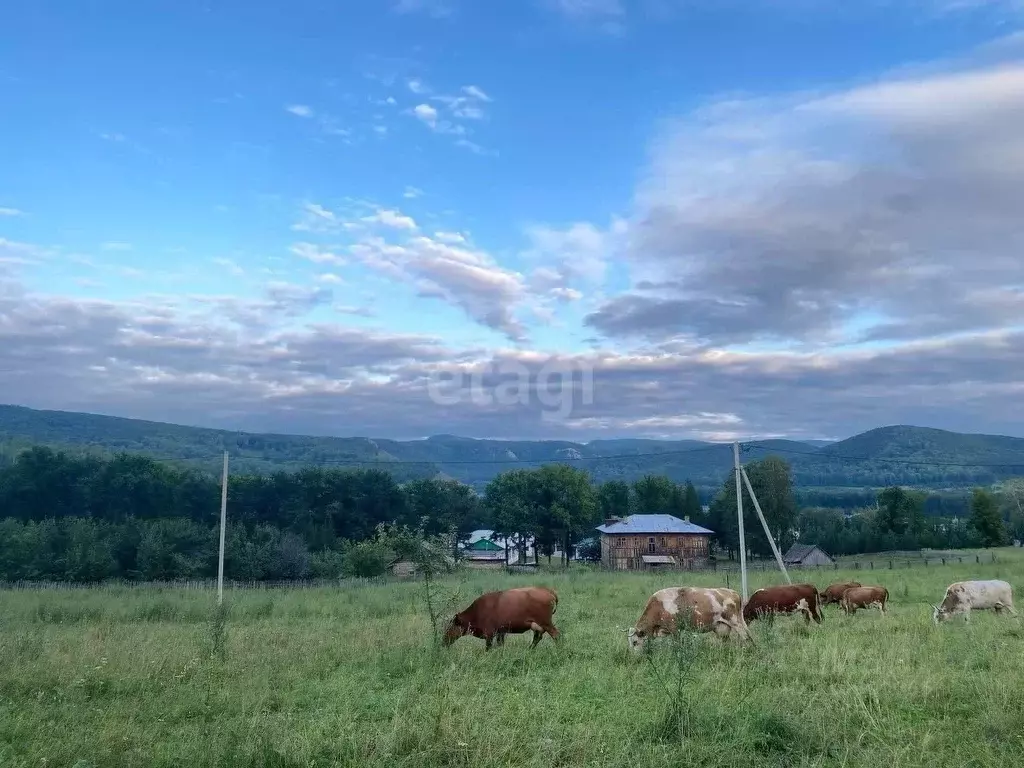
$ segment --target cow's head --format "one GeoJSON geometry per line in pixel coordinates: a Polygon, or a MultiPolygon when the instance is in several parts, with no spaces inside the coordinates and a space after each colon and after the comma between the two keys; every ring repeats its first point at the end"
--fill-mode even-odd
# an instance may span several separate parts
{"type": "Polygon", "coordinates": [[[461,615],[456,614],[448,625],[441,641],[445,647],[449,646],[458,639],[466,634],[468,629],[468,625],[461,615]]]}
{"type": "Polygon", "coordinates": [[[940,606],[932,605],[933,609],[933,621],[936,625],[942,621],[946,621],[949,617],[949,612],[944,607],[940,606]]]}
{"type": "Polygon", "coordinates": [[[639,630],[635,627],[629,627],[626,631],[627,642],[630,650],[636,653],[640,653],[643,649],[647,639],[647,633],[643,630],[639,630]]]}

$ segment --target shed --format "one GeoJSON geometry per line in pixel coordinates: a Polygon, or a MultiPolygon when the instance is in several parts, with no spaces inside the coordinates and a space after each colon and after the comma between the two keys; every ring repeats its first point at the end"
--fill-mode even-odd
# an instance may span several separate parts
{"type": "Polygon", "coordinates": [[[835,565],[835,560],[826,553],[815,544],[793,544],[783,557],[783,561],[787,565],[813,566],[828,565],[835,565]]]}

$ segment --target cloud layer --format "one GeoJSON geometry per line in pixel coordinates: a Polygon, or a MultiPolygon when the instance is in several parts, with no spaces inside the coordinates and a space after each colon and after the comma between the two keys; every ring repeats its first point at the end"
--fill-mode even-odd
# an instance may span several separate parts
{"type": "MultiPolygon", "coordinates": [[[[7,402],[255,430],[410,437],[442,432],[494,437],[693,436],[716,439],[782,436],[831,439],[892,422],[1024,435],[1024,132],[1024,66],[1010,45],[983,61],[826,91],[716,100],[664,126],[631,209],[602,222],[574,221],[524,225],[521,241],[498,251],[426,206],[429,195],[400,179],[399,202],[304,200],[277,258],[295,267],[286,280],[268,268],[249,296],[153,293],[128,300],[91,300],[30,288],[29,269],[91,263],[87,257],[0,237],[0,391],[7,402]],[[455,326],[427,322],[438,307],[493,341],[487,347],[433,332],[399,332],[349,287],[368,275],[423,304],[422,328],[455,326]]],[[[402,119],[422,135],[442,134],[462,141],[487,118],[493,97],[477,84],[439,93],[420,79],[398,83],[410,106],[402,119]]],[[[97,246],[109,274],[142,278],[130,261],[146,247],[129,235],[132,245],[114,239],[97,246]]],[[[240,283],[253,275],[228,253],[209,254],[205,261],[240,283]]],[[[619,3],[561,3],[565,10],[615,17],[619,3]]],[[[321,108],[291,105],[288,126],[317,125],[321,108]]],[[[5,225],[26,219],[12,202],[0,211],[5,225]]]]}
{"type": "Polygon", "coordinates": [[[711,345],[775,342],[826,344],[915,339],[1024,326],[1024,226],[1024,134],[1015,128],[1024,121],[1024,64],[1015,62],[986,68],[876,84],[841,92],[775,101],[733,101],[714,104],[671,129],[658,148],[631,231],[627,258],[636,278],[631,291],[612,298],[586,319],[593,328],[612,337],[670,338],[711,345]]]}

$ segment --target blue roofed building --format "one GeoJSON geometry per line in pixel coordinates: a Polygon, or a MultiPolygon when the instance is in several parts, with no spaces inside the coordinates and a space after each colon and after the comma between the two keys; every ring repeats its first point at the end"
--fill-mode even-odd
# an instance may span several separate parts
{"type": "Polygon", "coordinates": [[[645,570],[657,568],[695,569],[708,566],[710,539],[714,532],[691,522],[668,514],[636,514],[623,518],[610,518],[595,529],[601,533],[601,562],[604,567],[619,570],[645,570]]]}

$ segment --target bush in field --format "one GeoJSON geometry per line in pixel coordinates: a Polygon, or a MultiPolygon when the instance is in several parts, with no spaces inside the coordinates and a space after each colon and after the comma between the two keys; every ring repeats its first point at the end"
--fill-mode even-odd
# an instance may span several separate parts
{"type": "Polygon", "coordinates": [[[325,549],[325,550],[311,554],[309,561],[310,573],[313,578],[320,579],[335,579],[340,578],[345,574],[344,565],[344,557],[342,553],[334,550],[325,549]]]}
{"type": "Polygon", "coordinates": [[[342,569],[345,576],[361,578],[371,578],[383,575],[396,558],[394,550],[385,542],[375,539],[371,539],[345,546],[342,552],[342,569]]]}

